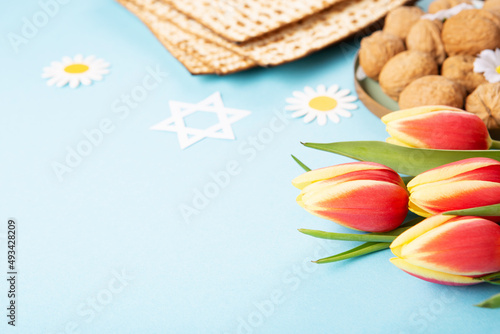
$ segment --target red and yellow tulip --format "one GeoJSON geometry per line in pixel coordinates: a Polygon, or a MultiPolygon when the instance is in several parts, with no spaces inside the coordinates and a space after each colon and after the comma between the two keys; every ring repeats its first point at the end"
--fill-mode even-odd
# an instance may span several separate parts
{"type": "Polygon", "coordinates": [[[420,174],[411,180],[407,186],[410,193],[409,202],[409,209],[413,212],[421,216],[426,217],[447,211],[465,209],[496,204],[500,204],[500,162],[489,158],[471,158],[443,165],[420,174]]]}
{"type": "Polygon", "coordinates": [[[485,150],[490,148],[492,142],[486,126],[483,122],[477,115],[458,109],[446,106],[424,106],[393,112],[384,116],[382,120],[386,125],[386,130],[391,136],[386,142],[398,145],[417,148],[438,149],[461,150],[485,150]]]}
{"type": "Polygon", "coordinates": [[[357,230],[372,232],[383,232],[395,229],[404,221],[407,213],[408,194],[401,178],[395,171],[381,164],[370,162],[352,162],[310,171],[303,174],[292,181],[294,186],[302,190],[297,199],[298,204],[314,215],[331,220],[341,225],[357,230]]]}
{"type": "Polygon", "coordinates": [[[468,285],[480,283],[481,281],[473,278],[500,271],[500,226],[492,221],[478,217],[467,216],[463,217],[455,216],[435,215],[423,221],[404,232],[393,241],[390,247],[396,257],[391,259],[392,263],[407,273],[427,281],[447,285],[468,285]]]}

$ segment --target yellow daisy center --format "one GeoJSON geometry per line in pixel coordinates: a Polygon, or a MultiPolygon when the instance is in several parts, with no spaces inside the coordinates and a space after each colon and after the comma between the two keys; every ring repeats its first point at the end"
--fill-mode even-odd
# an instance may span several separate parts
{"type": "Polygon", "coordinates": [[[499,75],[500,73],[500,65],[496,68],[496,71],[499,75]]]}
{"type": "Polygon", "coordinates": [[[86,65],[82,64],[73,64],[66,66],[64,69],[65,72],[74,74],[87,72],[86,71],[90,68],[86,65]]]}
{"type": "Polygon", "coordinates": [[[310,100],[308,104],[309,106],[310,107],[319,111],[327,111],[331,110],[337,106],[337,101],[334,99],[330,97],[326,96],[319,96],[310,100]]]}

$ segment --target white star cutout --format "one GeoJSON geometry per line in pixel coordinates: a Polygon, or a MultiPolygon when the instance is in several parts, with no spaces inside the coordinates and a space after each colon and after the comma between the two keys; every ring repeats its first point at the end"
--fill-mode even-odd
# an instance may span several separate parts
{"type": "Polygon", "coordinates": [[[172,116],[161,122],[151,127],[152,130],[160,130],[164,131],[177,132],[180,148],[183,149],[205,138],[235,139],[231,124],[249,115],[251,111],[228,108],[224,107],[220,92],[216,92],[200,102],[195,104],[176,101],[169,101],[169,104],[172,116]],[[188,127],[187,128],[183,118],[198,111],[215,113],[220,122],[206,129],[199,129],[188,127]]]}

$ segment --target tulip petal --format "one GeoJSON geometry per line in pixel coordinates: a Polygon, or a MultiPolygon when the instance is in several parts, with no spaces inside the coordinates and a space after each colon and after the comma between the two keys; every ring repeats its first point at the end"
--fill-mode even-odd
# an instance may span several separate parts
{"type": "Polygon", "coordinates": [[[299,189],[303,189],[307,186],[315,182],[328,179],[349,173],[357,171],[374,170],[386,170],[391,172],[397,175],[397,174],[389,168],[383,165],[377,163],[369,162],[353,162],[313,170],[305,173],[295,178],[292,183],[295,187],[299,189]]]}
{"type": "Polygon", "coordinates": [[[477,115],[460,110],[443,110],[429,113],[422,113],[391,121],[387,123],[386,131],[393,137],[397,138],[408,146],[412,147],[457,150],[485,150],[489,148],[491,144],[491,139],[485,124],[477,115]]]}
{"type": "Polygon", "coordinates": [[[500,226],[489,220],[477,217],[456,217],[437,227],[422,234],[410,242],[402,245],[400,255],[405,261],[414,265],[437,271],[456,275],[473,276],[480,276],[494,272],[500,271],[500,226]]]}
{"type": "Polygon", "coordinates": [[[395,239],[391,244],[391,250],[396,256],[401,257],[401,247],[405,244],[409,243],[421,235],[431,230],[436,227],[441,225],[454,218],[455,216],[436,215],[426,219],[404,232],[395,239]]]}
{"type": "Polygon", "coordinates": [[[500,203],[500,183],[484,181],[457,181],[450,183],[439,183],[421,185],[410,190],[410,209],[417,207],[422,210],[432,214],[440,213],[452,210],[458,210],[495,204],[500,203]]]}
{"type": "Polygon", "coordinates": [[[455,111],[459,111],[463,112],[463,110],[447,106],[433,105],[435,106],[426,106],[418,107],[397,111],[392,112],[382,117],[381,119],[383,123],[387,124],[390,122],[409,117],[428,113],[438,111],[448,110],[455,111]]]}
{"type": "Polygon", "coordinates": [[[411,275],[429,282],[447,285],[458,286],[467,285],[471,285],[481,283],[481,281],[470,277],[450,274],[435,271],[413,265],[400,258],[391,258],[390,261],[397,267],[411,275]]]}
{"type": "MultiPolygon", "coordinates": [[[[408,184],[408,189],[411,191],[415,186],[438,181],[445,180],[466,178],[473,179],[471,175],[466,173],[486,167],[500,166],[500,162],[496,160],[488,158],[469,158],[443,165],[429,170],[416,176],[408,184]],[[460,177],[460,175],[465,175],[464,177],[460,177]]],[[[493,175],[498,175],[498,173],[494,171],[489,171],[493,175]]]]}
{"type": "Polygon", "coordinates": [[[358,180],[337,184],[333,187],[321,187],[312,192],[306,191],[299,195],[298,202],[302,202],[304,208],[311,213],[320,217],[331,220],[339,224],[353,229],[372,232],[382,232],[389,231],[399,226],[405,219],[407,212],[407,194],[405,189],[398,185],[391,183],[379,181],[365,180],[358,180]]]}

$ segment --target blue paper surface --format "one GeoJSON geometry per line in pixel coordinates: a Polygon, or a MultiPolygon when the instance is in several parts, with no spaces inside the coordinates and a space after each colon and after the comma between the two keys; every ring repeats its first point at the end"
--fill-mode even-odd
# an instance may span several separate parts
{"type": "MultiPolygon", "coordinates": [[[[353,59],[360,42],[358,36],[292,63],[268,69],[259,68],[227,76],[191,76],[179,62],[168,53],[139,20],[114,1],[42,1],[4,2],[1,17],[1,45],[2,77],[0,81],[1,151],[0,277],[7,276],[7,220],[12,217],[18,223],[17,327],[7,325],[7,279],[0,279],[1,333],[246,333],[449,333],[494,332],[500,325],[499,311],[481,309],[471,306],[498,292],[497,287],[485,285],[462,288],[439,286],[410,277],[389,263],[390,250],[342,263],[315,265],[309,261],[343,251],[356,243],[318,240],[298,233],[297,227],[343,232],[349,230],[308,214],[294,202],[299,190],[292,187],[291,180],[302,172],[289,155],[294,154],[312,168],[351,161],[342,157],[305,148],[299,142],[325,142],[355,140],[385,140],[384,125],[359,102],[351,117],[322,127],[285,116],[285,99],[305,86],[337,84],[354,92],[353,59]],[[169,100],[196,103],[219,90],[226,107],[252,111],[250,115],[231,125],[237,140],[205,139],[181,151],[175,133],[149,130],[152,126],[170,117],[169,100]],[[44,65],[75,54],[94,55],[111,63],[110,72],[102,81],[77,89],[49,87],[40,76],[44,65]],[[12,34],[22,35],[26,20],[31,21],[50,3],[56,3],[47,22],[22,42],[12,43],[12,34]],[[159,73],[158,85],[133,106],[127,106],[123,97],[131,94],[151,71],[159,73]],[[95,142],[78,157],[74,154],[92,138],[95,142]],[[63,174],[56,172],[54,165],[72,163],[63,174]]],[[[211,117],[188,120],[193,127],[210,126],[214,121],[211,117]]]]}

